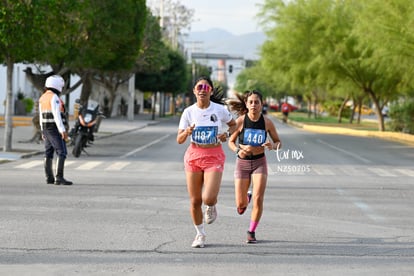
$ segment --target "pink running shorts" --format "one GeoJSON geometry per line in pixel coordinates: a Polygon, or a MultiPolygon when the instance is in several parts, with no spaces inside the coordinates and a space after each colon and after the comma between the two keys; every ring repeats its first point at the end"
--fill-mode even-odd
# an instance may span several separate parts
{"type": "Polygon", "coordinates": [[[191,144],[187,149],[184,156],[184,162],[185,170],[189,172],[210,172],[214,171],[219,172],[223,172],[224,169],[225,155],[221,145],[216,147],[206,148],[199,147],[193,144],[191,144]]]}

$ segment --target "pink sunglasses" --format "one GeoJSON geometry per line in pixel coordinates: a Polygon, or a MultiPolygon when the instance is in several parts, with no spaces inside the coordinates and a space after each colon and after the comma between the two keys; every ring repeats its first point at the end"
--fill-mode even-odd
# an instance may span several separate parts
{"type": "Polygon", "coordinates": [[[212,91],[212,87],[210,85],[206,84],[198,84],[196,87],[196,91],[203,91],[203,90],[207,92],[211,92],[212,91]]]}

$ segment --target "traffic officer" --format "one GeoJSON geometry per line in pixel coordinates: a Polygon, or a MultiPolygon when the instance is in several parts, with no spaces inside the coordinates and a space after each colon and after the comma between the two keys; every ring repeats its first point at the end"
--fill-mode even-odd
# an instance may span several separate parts
{"type": "Polygon", "coordinates": [[[39,101],[39,113],[40,125],[42,132],[42,137],[44,141],[45,151],[44,166],[47,184],[64,185],[72,185],[72,182],[64,179],[64,165],[67,154],[66,142],[68,135],[65,125],[67,125],[67,121],[64,104],[63,103],[59,96],[63,89],[65,83],[63,78],[58,75],[52,75],[46,79],[45,86],[45,90],[39,101]],[[52,163],[55,150],[57,155],[56,170],[55,178],[53,175],[52,163]]]}

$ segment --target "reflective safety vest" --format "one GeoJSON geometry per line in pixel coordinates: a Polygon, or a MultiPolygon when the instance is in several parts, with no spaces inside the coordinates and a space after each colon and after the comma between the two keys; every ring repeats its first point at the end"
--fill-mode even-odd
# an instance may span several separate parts
{"type": "Polygon", "coordinates": [[[61,133],[66,131],[65,126],[67,124],[66,117],[65,108],[63,102],[54,92],[48,90],[40,97],[39,102],[40,121],[41,123],[42,129],[45,129],[53,127],[57,127],[61,133]],[[55,110],[55,114],[61,114],[55,118],[54,113],[54,108],[59,110],[55,110]],[[55,96],[55,104],[51,103],[55,96]]]}

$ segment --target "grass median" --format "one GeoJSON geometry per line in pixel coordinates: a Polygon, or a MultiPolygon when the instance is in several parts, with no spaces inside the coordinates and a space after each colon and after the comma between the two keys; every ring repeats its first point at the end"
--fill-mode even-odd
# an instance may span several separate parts
{"type": "MultiPolygon", "coordinates": [[[[335,134],[357,136],[372,137],[402,142],[411,146],[414,146],[414,135],[404,133],[387,131],[378,131],[378,122],[375,120],[362,120],[358,123],[355,119],[352,124],[349,122],[349,118],[343,118],[340,124],[337,117],[327,116],[319,116],[315,119],[312,115],[308,117],[308,113],[298,112],[291,112],[289,115],[289,124],[299,127],[305,130],[314,132],[335,134]]],[[[272,112],[271,114],[282,120],[282,114],[279,112],[272,112]]]]}
{"type": "MultiPolygon", "coordinates": [[[[320,115],[316,118],[314,118],[314,115],[309,116],[308,113],[300,112],[291,112],[289,115],[289,120],[299,123],[309,125],[315,125],[331,127],[336,127],[347,128],[357,130],[361,130],[378,131],[378,122],[374,120],[362,120],[358,123],[355,118],[352,123],[349,122],[349,118],[343,118],[340,124],[337,117],[329,116],[322,116],[320,115]]],[[[279,112],[275,112],[274,115],[281,119],[283,115],[279,112]]]]}

